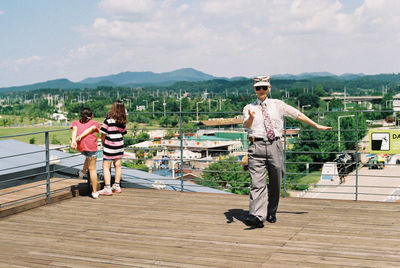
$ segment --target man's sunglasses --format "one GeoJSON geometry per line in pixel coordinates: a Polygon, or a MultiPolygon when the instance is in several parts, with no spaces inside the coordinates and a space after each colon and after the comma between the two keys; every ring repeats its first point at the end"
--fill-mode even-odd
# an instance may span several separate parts
{"type": "Polygon", "coordinates": [[[267,91],[269,87],[265,86],[259,86],[254,88],[256,89],[254,90],[258,91],[262,89],[265,91],[267,91]]]}

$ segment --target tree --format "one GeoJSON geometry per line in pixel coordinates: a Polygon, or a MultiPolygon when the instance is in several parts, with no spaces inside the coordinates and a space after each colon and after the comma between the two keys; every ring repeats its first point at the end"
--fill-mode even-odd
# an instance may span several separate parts
{"type": "Polygon", "coordinates": [[[133,144],[136,144],[144,141],[149,140],[150,137],[148,133],[144,132],[141,132],[135,136],[134,139],[135,139],[134,141],[135,143],[133,144]]]}
{"type": "Polygon", "coordinates": [[[327,95],[325,90],[324,89],[323,85],[318,85],[314,91],[314,94],[320,97],[326,96],[327,95]]]}
{"type": "Polygon", "coordinates": [[[229,158],[220,160],[209,165],[203,172],[203,177],[196,182],[202,185],[207,186],[213,187],[229,191],[230,192],[238,194],[249,194],[250,177],[249,173],[244,171],[242,166],[240,165],[235,157],[229,157],[229,158]]]}
{"type": "Polygon", "coordinates": [[[175,137],[175,133],[173,129],[169,129],[168,131],[167,129],[167,133],[164,135],[163,139],[171,139],[175,137]]]}
{"type": "Polygon", "coordinates": [[[319,102],[320,98],[317,95],[313,94],[302,94],[296,99],[300,102],[300,106],[309,105],[314,108],[318,108],[319,106],[319,102]]]}
{"type": "Polygon", "coordinates": [[[338,110],[342,110],[344,109],[344,105],[342,101],[338,99],[334,98],[329,102],[329,110],[333,111],[338,110]]]}
{"type": "Polygon", "coordinates": [[[129,146],[135,144],[135,138],[129,135],[126,135],[123,137],[124,141],[124,146],[129,146]]]}

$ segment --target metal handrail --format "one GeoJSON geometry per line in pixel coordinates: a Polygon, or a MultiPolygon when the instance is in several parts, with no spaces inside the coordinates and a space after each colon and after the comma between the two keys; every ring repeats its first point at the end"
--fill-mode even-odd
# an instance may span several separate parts
{"type": "MultiPolygon", "coordinates": [[[[46,185],[47,189],[46,195],[50,204],[50,178],[52,173],[61,172],[82,165],[80,164],[65,167],[58,165],[50,169],[50,161],[49,152],[55,150],[49,148],[49,133],[70,130],[68,127],[64,129],[60,129],[27,133],[14,135],[0,136],[0,139],[38,134],[43,134],[47,137],[45,143],[46,149],[20,154],[13,154],[6,156],[0,157],[0,159],[40,153],[46,153],[45,160],[28,164],[23,164],[17,167],[13,167],[5,169],[0,169],[2,171],[35,165],[44,164],[46,170],[38,173],[0,181],[0,185],[3,184],[16,181],[34,176],[46,176],[46,183],[45,183],[0,194],[0,196],[17,192],[23,190],[46,185]]],[[[282,184],[285,196],[290,187],[301,186],[310,186],[309,184],[300,183],[288,180],[287,176],[321,176],[317,174],[311,174],[300,172],[291,172],[286,169],[291,165],[304,165],[309,164],[315,168],[324,164],[326,162],[318,161],[313,162],[299,161],[292,161],[286,156],[299,154],[308,155],[332,155],[342,153],[339,151],[330,151],[326,152],[316,151],[294,151],[287,148],[287,144],[310,143],[320,143],[333,144],[337,141],[319,139],[315,140],[304,139],[288,140],[289,135],[284,135],[282,139],[285,146],[284,153],[285,173],[282,184]]],[[[217,161],[221,163],[233,164],[239,161],[226,159],[219,159],[210,155],[209,159],[200,158],[200,159],[187,158],[183,156],[184,144],[185,141],[190,140],[189,136],[184,135],[188,131],[198,130],[205,131],[216,131],[220,129],[201,128],[191,129],[183,128],[182,116],[186,114],[195,114],[195,112],[186,112],[184,113],[178,113],[180,119],[179,126],[174,128],[162,128],[165,130],[171,130],[178,131],[180,143],[177,148],[181,153],[181,157],[175,160],[181,167],[190,172],[198,172],[202,174],[222,174],[220,173],[245,175],[249,172],[241,169],[240,171],[230,170],[222,171],[209,168],[184,167],[184,163],[188,162],[195,163],[211,164],[217,161]]],[[[218,188],[224,190],[241,189],[248,190],[248,183],[251,181],[233,181],[220,179],[214,180],[204,178],[185,180],[188,181],[216,184],[220,184],[218,188]],[[235,186],[229,185],[237,183],[246,184],[246,186],[235,186]]],[[[358,195],[365,195],[357,189],[373,188],[380,189],[391,189],[394,187],[386,186],[373,186],[359,185],[358,180],[360,178],[368,177],[368,175],[358,174],[358,166],[360,162],[357,159],[348,164],[357,165],[356,174],[350,176],[356,176],[355,185],[340,185],[345,188],[355,187],[355,192],[347,193],[355,195],[355,200],[358,200],[358,195]]],[[[167,148],[161,144],[156,148],[151,147],[139,148],[126,147],[126,151],[135,151],[139,150],[152,151],[158,150],[171,151],[175,149],[167,148]]],[[[168,186],[177,186],[182,192],[184,189],[184,172],[178,172],[179,168],[173,168],[180,179],[176,184],[168,182],[168,186]]],[[[208,152],[228,155],[231,150],[227,149],[214,149],[210,148],[208,152]]],[[[236,139],[242,141],[242,148],[234,151],[245,155],[247,145],[243,138],[236,139]]],[[[341,140],[342,145],[350,143],[360,144],[367,141],[358,140],[341,140]]],[[[314,188],[322,187],[333,188],[338,185],[310,184],[314,188]]],[[[358,138],[358,131],[365,131],[368,129],[358,129],[358,114],[361,111],[355,111],[357,123],[356,133],[358,138]]],[[[356,146],[356,158],[360,155],[369,154],[366,152],[358,152],[358,146],[356,146]]],[[[354,132],[354,129],[341,129],[340,133],[354,132]]],[[[398,177],[391,175],[382,175],[379,177],[392,179],[398,177]]],[[[77,157],[78,154],[59,158],[60,160],[77,157]]],[[[132,160],[141,161],[145,161],[149,158],[140,157],[132,160]]],[[[302,129],[298,133],[315,131],[316,130],[302,129]]],[[[244,128],[236,128],[233,130],[244,132],[244,128]]],[[[202,185],[194,184],[189,187],[201,187],[202,185]]],[[[147,184],[151,185],[155,180],[148,180],[147,184]]],[[[202,114],[213,114],[208,112],[198,112],[202,114]]],[[[288,128],[285,120],[285,134],[288,128]]],[[[140,129],[135,128],[134,131],[140,133],[140,129]]],[[[142,128],[148,132],[151,128],[142,128]]],[[[51,183],[58,182],[65,179],[60,179],[51,183]]],[[[221,114],[225,112],[215,112],[215,114],[221,114]]],[[[70,146],[63,146],[59,148],[67,148],[70,146]]],[[[325,195],[331,191],[324,191],[325,195]]],[[[228,112],[231,114],[237,114],[239,113],[228,112]]],[[[400,194],[394,194],[394,196],[400,196],[400,194]]],[[[344,175],[344,173],[340,173],[337,175],[344,175]]],[[[101,174],[101,169],[97,171],[101,174]]],[[[170,181],[170,177],[165,179],[170,181]]],[[[5,204],[0,204],[1,208],[5,204]]],[[[391,163],[386,165],[393,166],[391,163]]],[[[376,193],[376,195],[386,195],[380,194],[376,193]]],[[[339,194],[347,194],[343,192],[339,194]]]]}

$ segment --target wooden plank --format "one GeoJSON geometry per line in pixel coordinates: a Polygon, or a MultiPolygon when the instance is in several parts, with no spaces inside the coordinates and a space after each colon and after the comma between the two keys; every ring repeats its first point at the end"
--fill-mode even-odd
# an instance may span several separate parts
{"type": "Polygon", "coordinates": [[[243,222],[248,212],[248,196],[198,193],[184,193],[168,191],[132,189],[123,189],[123,193],[107,197],[101,197],[96,200],[83,196],[52,204],[0,219],[0,258],[6,257],[3,265],[30,267],[54,266],[85,267],[288,267],[400,267],[400,231],[398,227],[400,220],[400,208],[398,203],[361,202],[333,200],[322,200],[287,198],[281,200],[277,224],[265,224],[264,228],[250,230],[243,222]]]}
{"type": "MultiPolygon", "coordinates": [[[[30,209],[39,207],[47,204],[46,188],[45,181],[38,181],[31,183],[25,184],[0,190],[0,201],[0,218],[25,211],[30,209]]],[[[87,193],[87,180],[71,179],[51,178],[50,180],[51,202],[56,202],[82,194],[87,193]]]]}

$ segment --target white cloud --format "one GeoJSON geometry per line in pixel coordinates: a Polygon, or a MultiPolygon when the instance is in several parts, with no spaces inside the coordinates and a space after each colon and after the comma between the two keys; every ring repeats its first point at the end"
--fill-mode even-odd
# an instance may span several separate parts
{"type": "Polygon", "coordinates": [[[243,14],[255,12],[259,9],[255,8],[259,5],[257,2],[250,0],[236,0],[226,1],[210,0],[200,2],[200,7],[203,12],[213,14],[217,16],[234,16],[239,14],[243,14]]]}
{"type": "Polygon", "coordinates": [[[0,10],[0,15],[3,15],[4,13],[4,11],[0,10]]]}
{"type": "Polygon", "coordinates": [[[68,60],[79,60],[91,58],[96,57],[101,50],[105,48],[104,44],[91,43],[76,49],[72,49],[68,51],[68,60]]]}
{"type": "Polygon", "coordinates": [[[35,55],[33,55],[33,56],[11,60],[5,60],[1,62],[0,63],[0,68],[8,70],[12,70],[17,72],[21,70],[20,69],[28,66],[29,65],[33,64],[33,63],[42,61],[42,57],[35,55]]]}
{"type": "MultiPolygon", "coordinates": [[[[167,66],[171,63],[166,58],[170,55],[176,65],[183,65],[196,67],[196,62],[205,66],[207,61],[214,59],[222,59],[215,64],[215,69],[220,68],[227,62],[242,61],[248,59],[254,59],[272,53],[278,55],[290,54],[287,50],[301,51],[305,46],[309,46],[309,37],[303,37],[310,34],[321,35],[331,33],[346,34],[352,31],[351,20],[348,15],[340,13],[342,7],[340,2],[331,0],[285,1],[262,1],[246,0],[216,1],[212,0],[196,2],[191,2],[181,5],[175,1],[158,2],[154,1],[130,1],[126,0],[118,1],[105,0],[100,3],[100,8],[108,12],[112,17],[98,18],[94,21],[90,31],[84,33],[93,43],[101,43],[108,47],[114,62],[153,58],[149,62],[157,62],[158,67],[162,65],[167,66]],[[128,51],[125,53],[113,53],[111,47],[116,51],[128,51]],[[124,57],[119,60],[115,57],[124,57]]],[[[236,68],[234,64],[228,68],[236,68]]],[[[265,61],[271,61],[266,57],[265,61]]]]}
{"type": "Polygon", "coordinates": [[[104,0],[100,2],[99,7],[104,11],[108,13],[115,14],[133,14],[148,13],[155,9],[156,7],[156,3],[152,0],[104,0]]]}
{"type": "Polygon", "coordinates": [[[366,0],[354,13],[354,19],[358,21],[360,27],[360,31],[369,32],[373,31],[378,33],[397,32],[400,26],[400,19],[398,15],[400,11],[400,1],[392,0],[366,0]]]}
{"type": "Polygon", "coordinates": [[[182,4],[184,5],[180,5],[177,9],[178,12],[181,13],[182,13],[188,10],[190,7],[188,4],[182,4]]]}
{"type": "MultiPolygon", "coordinates": [[[[233,76],[240,75],[251,76],[263,73],[296,73],[312,71],[328,71],[336,73],[355,72],[375,73],[379,72],[396,71],[400,70],[400,56],[397,51],[400,43],[400,0],[366,0],[352,12],[344,8],[344,0],[237,0],[227,1],[207,0],[191,1],[169,0],[165,1],[151,0],[102,0],[99,5],[103,15],[93,19],[92,24],[73,27],[83,35],[83,44],[73,49],[66,49],[62,59],[52,59],[59,77],[69,69],[69,78],[77,80],[90,76],[103,75],[125,71],[148,71],[163,72],[185,67],[192,67],[219,76],[233,76]]],[[[41,59],[29,58],[0,64],[2,68],[11,66],[22,71],[23,64],[30,64],[41,59]]]]}
{"type": "Polygon", "coordinates": [[[25,58],[22,58],[15,60],[15,63],[19,65],[26,65],[31,63],[35,61],[39,61],[42,60],[42,57],[35,55],[25,58]]]}

